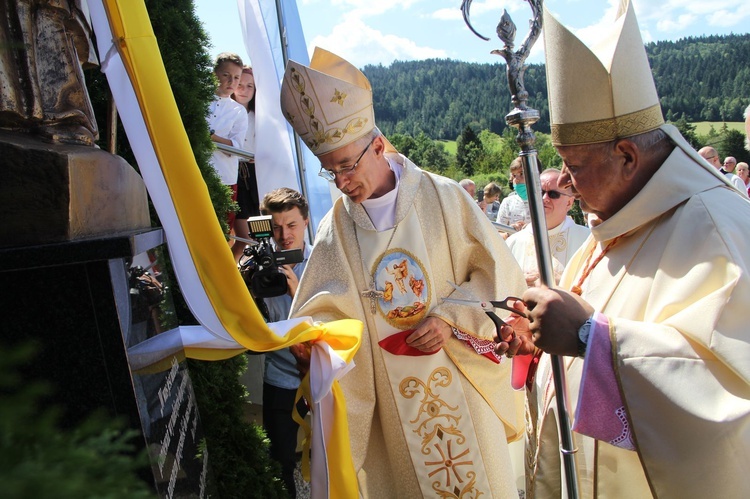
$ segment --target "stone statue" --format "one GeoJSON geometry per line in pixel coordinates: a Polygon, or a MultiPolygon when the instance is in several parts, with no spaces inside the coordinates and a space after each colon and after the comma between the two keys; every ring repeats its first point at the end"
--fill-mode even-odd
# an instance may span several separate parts
{"type": "Polygon", "coordinates": [[[86,0],[0,0],[0,159],[0,211],[4,217],[0,229],[0,249],[96,238],[149,229],[151,225],[146,189],[141,177],[124,159],[94,146],[98,132],[82,69],[96,64],[86,0]]]}
{"type": "Polygon", "coordinates": [[[88,22],[85,0],[2,0],[0,6],[0,129],[30,132],[53,142],[92,145],[98,136],[98,131],[85,83],[82,69],[96,65],[96,58],[91,41],[91,30],[88,22]]]}

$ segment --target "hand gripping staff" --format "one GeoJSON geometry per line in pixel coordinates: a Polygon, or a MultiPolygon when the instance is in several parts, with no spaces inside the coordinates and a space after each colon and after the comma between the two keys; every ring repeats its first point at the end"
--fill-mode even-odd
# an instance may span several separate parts
{"type": "MultiPolygon", "coordinates": [[[[519,130],[516,140],[520,147],[525,177],[532,188],[527,189],[528,193],[531,220],[541,282],[551,288],[556,286],[554,277],[542,199],[534,134],[531,125],[539,120],[539,112],[526,106],[528,94],[524,87],[523,78],[525,67],[524,63],[542,28],[542,0],[526,0],[530,5],[533,17],[530,21],[530,30],[518,51],[513,50],[516,31],[516,27],[508,13],[504,11],[496,30],[498,37],[504,44],[503,49],[493,50],[492,54],[501,55],[506,61],[507,76],[514,108],[506,117],[506,122],[519,130]]],[[[567,389],[562,362],[558,356],[551,355],[551,365],[556,395],[562,458],[565,471],[568,498],[579,498],[574,448],[568,410],[567,389]]],[[[463,0],[461,8],[465,22],[474,34],[485,40],[490,40],[477,32],[471,25],[469,18],[469,11],[472,0],[463,0]]]]}

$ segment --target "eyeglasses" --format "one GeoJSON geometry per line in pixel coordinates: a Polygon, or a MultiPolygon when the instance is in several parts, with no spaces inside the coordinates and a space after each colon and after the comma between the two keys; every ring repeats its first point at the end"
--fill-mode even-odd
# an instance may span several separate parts
{"type": "Polygon", "coordinates": [[[559,199],[562,196],[572,197],[570,196],[572,195],[553,190],[541,190],[541,197],[543,198],[546,193],[550,199],[555,200],[559,199]]]}
{"type": "Polygon", "coordinates": [[[342,168],[337,172],[323,168],[321,168],[318,174],[321,177],[331,182],[335,181],[336,177],[340,175],[349,177],[353,175],[355,169],[358,165],[365,154],[374,141],[374,138],[365,148],[359,156],[352,166],[342,168]]]}

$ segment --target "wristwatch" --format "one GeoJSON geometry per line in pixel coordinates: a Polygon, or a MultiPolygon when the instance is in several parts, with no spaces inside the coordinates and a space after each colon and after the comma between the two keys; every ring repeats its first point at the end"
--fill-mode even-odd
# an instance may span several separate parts
{"type": "Polygon", "coordinates": [[[589,317],[578,330],[578,357],[585,357],[588,341],[590,335],[593,319],[592,317],[589,317]]]}

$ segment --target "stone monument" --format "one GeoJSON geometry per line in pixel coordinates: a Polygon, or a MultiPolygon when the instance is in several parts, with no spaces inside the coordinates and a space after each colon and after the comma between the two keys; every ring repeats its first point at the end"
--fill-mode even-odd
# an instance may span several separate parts
{"type": "Polygon", "coordinates": [[[82,69],[96,64],[85,3],[80,0],[8,0],[0,4],[0,156],[0,211],[3,221],[0,231],[0,247],[65,241],[150,227],[146,190],[140,177],[122,158],[106,153],[94,145],[98,132],[82,69]]]}
{"type": "Polygon", "coordinates": [[[98,130],[81,68],[95,62],[84,0],[6,0],[0,4],[0,267],[0,282],[4,345],[31,341],[37,346],[38,358],[23,370],[26,377],[50,382],[54,394],[49,402],[61,408],[64,425],[75,425],[96,410],[124,420],[129,427],[140,430],[139,448],[147,450],[151,466],[142,473],[159,497],[207,497],[215,494],[206,449],[199,449],[203,433],[182,346],[158,364],[137,367],[127,350],[147,339],[177,325],[168,289],[160,279],[164,251],[162,230],[151,226],[146,189],[141,177],[126,161],[95,146],[98,130]]]}

